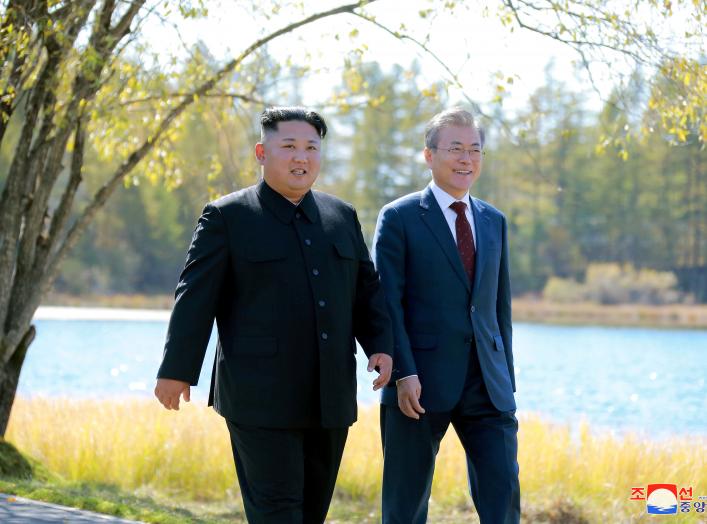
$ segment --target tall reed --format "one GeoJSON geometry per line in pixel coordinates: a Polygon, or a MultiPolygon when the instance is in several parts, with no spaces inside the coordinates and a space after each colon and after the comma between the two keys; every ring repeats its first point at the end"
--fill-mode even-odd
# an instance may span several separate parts
{"type": "MultiPolygon", "coordinates": [[[[128,399],[94,401],[38,398],[17,398],[6,438],[67,480],[107,483],[130,489],[146,486],[169,495],[208,501],[230,499],[238,495],[228,433],[221,417],[201,404],[184,404],[179,412],[163,410],[156,401],[128,399]]],[[[694,496],[707,495],[707,441],[703,438],[678,438],[657,441],[593,432],[586,423],[573,432],[568,427],[549,423],[538,416],[529,414],[520,417],[519,458],[524,509],[571,505],[581,509],[590,521],[603,522],[626,521],[639,522],[645,519],[645,503],[628,500],[633,486],[645,486],[650,483],[674,483],[680,486],[692,486],[694,496]]],[[[336,487],[339,494],[377,507],[381,488],[382,459],[377,406],[360,409],[359,422],[352,427],[336,487]]],[[[470,506],[463,450],[451,428],[438,455],[431,506],[458,510],[470,506]]],[[[672,522],[697,522],[705,518],[693,511],[689,515],[672,518],[672,522]]]]}

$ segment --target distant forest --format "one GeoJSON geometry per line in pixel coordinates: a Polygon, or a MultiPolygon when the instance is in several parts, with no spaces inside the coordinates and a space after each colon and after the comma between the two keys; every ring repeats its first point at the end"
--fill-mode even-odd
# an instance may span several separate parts
{"type": "MultiPolygon", "coordinates": [[[[627,133],[637,121],[649,128],[654,118],[639,73],[625,90],[614,93],[599,112],[586,109],[583,93],[570,91],[548,66],[546,85],[531,94],[523,111],[506,114],[500,96],[491,113],[479,116],[487,137],[484,171],[472,193],[502,210],[509,219],[514,294],[541,293],[551,277],[582,281],[589,266],[604,263],[630,264],[634,268],[674,273],[679,290],[707,303],[707,182],[704,150],[696,133],[671,144],[672,137],[650,133],[640,138],[627,133]],[[617,99],[632,108],[630,112],[616,110],[617,99]]],[[[258,137],[259,104],[234,104],[226,97],[201,101],[193,107],[185,123],[170,139],[170,154],[141,166],[111,200],[64,264],[54,290],[74,294],[142,293],[165,294],[173,292],[197,218],[206,201],[254,183],[260,175],[252,151],[258,137]]],[[[346,103],[322,103],[321,110],[331,126],[325,142],[323,167],[316,187],[355,204],[369,242],[379,209],[386,203],[403,194],[423,188],[430,178],[421,154],[424,124],[434,113],[457,102],[449,99],[443,84],[420,88],[418,65],[383,70],[377,63],[364,64],[356,78],[344,77],[339,91],[351,94],[359,83],[367,88],[358,100],[348,95],[346,103]]],[[[305,84],[295,75],[286,81],[288,93],[264,87],[260,98],[270,103],[296,103],[305,84]]],[[[85,166],[86,191],[91,190],[91,174],[99,174],[109,152],[90,151],[85,166]]],[[[0,173],[6,173],[7,151],[0,158],[0,173]]]]}

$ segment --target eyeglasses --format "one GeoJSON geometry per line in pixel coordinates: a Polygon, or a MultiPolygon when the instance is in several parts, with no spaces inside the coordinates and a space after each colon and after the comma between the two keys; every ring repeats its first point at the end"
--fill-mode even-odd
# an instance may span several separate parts
{"type": "Polygon", "coordinates": [[[470,158],[473,160],[477,160],[485,155],[485,151],[477,147],[469,149],[465,149],[459,146],[452,146],[454,147],[446,148],[434,147],[433,149],[440,151],[445,151],[454,156],[461,158],[465,153],[469,153],[470,158]]]}

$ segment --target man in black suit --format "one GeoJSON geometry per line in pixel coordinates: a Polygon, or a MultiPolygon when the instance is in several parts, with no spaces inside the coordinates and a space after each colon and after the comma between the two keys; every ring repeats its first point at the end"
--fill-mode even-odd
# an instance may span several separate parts
{"type": "Polygon", "coordinates": [[[262,168],[263,179],[259,183],[207,204],[198,222],[178,285],[155,393],[166,409],[179,409],[180,395],[188,402],[190,385],[196,385],[215,317],[218,330],[218,343],[213,371],[209,404],[226,419],[246,514],[250,523],[322,523],[326,517],[349,427],[356,420],[356,337],[369,357],[369,370],[380,369],[372,388],[378,389],[386,384],[391,374],[392,331],[383,295],[353,207],[332,196],[310,189],[319,174],[321,142],[328,130],[322,117],[311,110],[291,108],[271,108],[261,114],[262,141],[255,146],[255,155],[262,168]]]}

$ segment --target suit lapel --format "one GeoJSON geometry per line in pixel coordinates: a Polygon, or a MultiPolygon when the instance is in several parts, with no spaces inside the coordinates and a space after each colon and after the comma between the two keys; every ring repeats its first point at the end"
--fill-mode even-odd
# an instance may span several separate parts
{"type": "Polygon", "coordinates": [[[476,254],[475,261],[475,270],[474,281],[472,291],[477,290],[480,285],[482,272],[488,250],[486,244],[488,237],[488,230],[489,218],[483,205],[476,199],[470,197],[471,203],[470,209],[472,210],[474,220],[476,237],[475,238],[475,250],[476,254]]]}
{"type": "Polygon", "coordinates": [[[421,219],[431,231],[457,274],[468,290],[471,291],[469,280],[462,264],[460,256],[447,222],[429,186],[422,191],[420,202],[420,215],[421,219]]]}

